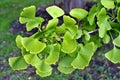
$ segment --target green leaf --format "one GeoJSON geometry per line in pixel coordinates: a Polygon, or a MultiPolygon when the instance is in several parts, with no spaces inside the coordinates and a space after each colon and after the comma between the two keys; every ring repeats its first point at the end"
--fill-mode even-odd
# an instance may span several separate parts
{"type": "Polygon", "coordinates": [[[120,61],[120,49],[119,49],[115,47],[114,48],[105,54],[105,57],[109,60],[114,63],[119,63],[120,61]]]}
{"type": "Polygon", "coordinates": [[[30,51],[31,54],[37,54],[41,52],[45,49],[46,45],[46,44],[41,42],[38,40],[31,37],[27,37],[22,39],[22,44],[24,48],[28,51],[30,51]]]}
{"type": "Polygon", "coordinates": [[[46,11],[54,18],[60,17],[60,16],[64,15],[64,11],[60,8],[56,6],[51,6],[47,8],[46,7],[46,11]]]}
{"type": "Polygon", "coordinates": [[[100,27],[98,31],[99,31],[99,37],[102,38],[104,37],[107,31],[106,27],[102,26],[104,27],[100,27]]]}
{"type": "Polygon", "coordinates": [[[38,55],[34,54],[28,54],[23,56],[25,57],[24,58],[27,63],[33,65],[31,66],[36,66],[40,64],[41,60],[39,59],[38,55]]]}
{"type": "Polygon", "coordinates": [[[23,57],[21,56],[17,57],[9,58],[9,64],[12,68],[14,70],[22,70],[27,68],[27,65],[23,57]]]}
{"type": "Polygon", "coordinates": [[[70,13],[71,16],[77,18],[79,20],[81,20],[87,16],[88,12],[86,10],[78,8],[75,8],[71,10],[70,13]]]}
{"type": "Polygon", "coordinates": [[[42,77],[45,77],[51,75],[52,71],[52,67],[46,63],[45,62],[43,59],[42,62],[41,61],[37,67],[36,65],[37,71],[36,69],[36,73],[42,77]]]}
{"type": "Polygon", "coordinates": [[[42,77],[46,77],[51,75],[52,73],[52,71],[48,72],[41,72],[38,70],[36,70],[36,74],[37,74],[42,77]]]}
{"type": "Polygon", "coordinates": [[[102,41],[107,44],[110,42],[110,36],[108,34],[104,34],[106,35],[104,36],[102,41]]]}
{"type": "Polygon", "coordinates": [[[89,22],[90,25],[93,25],[95,20],[96,12],[97,14],[97,8],[95,4],[90,10],[89,15],[88,13],[88,18],[87,18],[89,22]]]}
{"type": "Polygon", "coordinates": [[[113,40],[113,44],[119,47],[120,47],[120,33],[119,36],[113,40]]]}
{"type": "Polygon", "coordinates": [[[16,38],[16,43],[17,47],[21,49],[23,47],[22,44],[22,36],[18,35],[16,38]]]}
{"type": "Polygon", "coordinates": [[[97,15],[97,19],[100,23],[104,21],[105,20],[107,16],[106,13],[106,9],[104,8],[103,7],[97,15]]]}
{"type": "Polygon", "coordinates": [[[46,27],[46,30],[55,29],[55,27],[56,27],[58,23],[58,19],[56,18],[55,18],[51,20],[50,19],[46,27]]]}
{"type": "Polygon", "coordinates": [[[76,23],[76,21],[72,18],[69,16],[64,15],[63,18],[63,20],[66,26],[69,26],[77,24],[76,23]]]}
{"type": "Polygon", "coordinates": [[[58,61],[60,52],[60,45],[58,44],[54,44],[51,49],[50,52],[49,56],[46,58],[45,62],[49,64],[54,64],[58,61]]]}
{"type": "Polygon", "coordinates": [[[119,6],[117,14],[117,19],[119,23],[120,21],[120,8],[119,6]]]}
{"type": "Polygon", "coordinates": [[[60,62],[58,65],[58,70],[63,73],[65,74],[69,74],[75,69],[71,66],[71,62],[72,62],[74,58],[69,56],[65,56],[60,62]]]}
{"type": "Polygon", "coordinates": [[[20,15],[20,16],[19,20],[21,24],[31,21],[33,21],[31,20],[35,17],[36,7],[35,6],[32,6],[24,8],[20,15]]]}
{"type": "Polygon", "coordinates": [[[62,50],[64,53],[68,53],[69,54],[75,51],[77,47],[77,43],[75,39],[73,37],[70,32],[66,32],[63,39],[62,46],[62,50]]]}
{"type": "Polygon", "coordinates": [[[75,39],[78,39],[82,36],[83,32],[82,34],[82,29],[78,29],[76,34],[75,39]]]}
{"type": "Polygon", "coordinates": [[[63,34],[67,31],[66,28],[65,24],[60,25],[62,26],[56,27],[56,31],[55,29],[56,33],[61,34],[63,34]]]}
{"type": "Polygon", "coordinates": [[[28,22],[26,25],[26,27],[27,31],[31,31],[32,29],[36,27],[39,28],[39,27],[42,23],[44,20],[44,19],[40,17],[35,17],[37,18],[33,18],[33,20],[28,22]]]}
{"type": "Polygon", "coordinates": [[[96,48],[93,42],[86,44],[85,46],[81,47],[80,51],[79,51],[77,56],[73,61],[71,64],[74,68],[83,69],[87,66],[88,66],[91,59],[93,55],[96,50],[96,48]]]}
{"type": "Polygon", "coordinates": [[[36,27],[40,27],[38,26],[41,25],[44,20],[43,18],[39,17],[35,17],[36,9],[36,7],[35,6],[32,6],[24,8],[20,15],[20,16],[19,20],[21,24],[22,24],[26,23],[26,27],[27,31],[29,31],[36,27]]]}
{"type": "Polygon", "coordinates": [[[106,8],[111,9],[113,9],[115,7],[114,0],[101,0],[102,5],[106,8]]]}
{"type": "Polygon", "coordinates": [[[83,32],[85,36],[85,38],[88,42],[90,40],[90,36],[88,32],[84,30],[83,32]]]}

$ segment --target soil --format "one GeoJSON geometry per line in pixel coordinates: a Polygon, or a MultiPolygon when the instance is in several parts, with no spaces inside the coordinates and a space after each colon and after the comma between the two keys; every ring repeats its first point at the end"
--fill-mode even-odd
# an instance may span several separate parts
{"type": "MultiPolygon", "coordinates": [[[[85,79],[83,80],[88,80],[87,78],[89,77],[86,75],[87,73],[91,75],[92,79],[93,80],[97,80],[101,79],[102,80],[107,80],[105,79],[109,80],[106,78],[109,77],[115,80],[114,78],[116,77],[117,80],[119,79],[120,80],[120,64],[114,64],[109,61],[105,58],[102,58],[105,56],[100,56],[104,54],[102,53],[102,54],[98,52],[102,52],[101,51],[102,50],[104,49],[99,49],[93,57],[94,57],[91,62],[90,65],[86,68],[84,69],[86,70],[79,70],[80,71],[79,72],[78,75],[83,77],[85,79]]],[[[25,26],[25,25],[20,24],[18,20],[14,21],[11,25],[11,29],[10,29],[13,34],[24,34],[25,36],[29,36],[33,34],[38,30],[36,29],[31,30],[33,31],[28,32],[26,31],[25,26]]],[[[47,24],[45,23],[49,22],[47,21],[51,19],[51,16],[45,11],[46,7],[51,6],[49,5],[45,5],[47,6],[38,7],[37,9],[36,16],[40,16],[44,18],[45,20],[46,21],[42,24],[45,25],[47,24]]],[[[89,10],[94,3],[87,2],[85,6],[85,9],[88,10],[89,10]]],[[[71,75],[70,74],[69,80],[73,80],[75,75],[76,75],[76,71],[79,71],[78,70],[74,71],[71,75]]],[[[57,5],[61,7],[62,7],[62,3],[60,4],[57,5]]],[[[32,75],[36,73],[34,72],[32,73],[30,73],[30,75],[33,74],[32,75]]],[[[59,22],[62,23],[62,22],[63,21],[59,22]]],[[[7,79],[2,79],[5,80],[7,79]]],[[[1,63],[0,65],[2,65],[1,63]]],[[[0,68],[2,68],[1,66],[0,68]]]]}

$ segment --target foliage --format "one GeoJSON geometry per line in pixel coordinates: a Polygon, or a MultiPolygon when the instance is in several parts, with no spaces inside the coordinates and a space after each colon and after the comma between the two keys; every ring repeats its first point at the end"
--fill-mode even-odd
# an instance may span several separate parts
{"type": "Polygon", "coordinates": [[[119,50],[120,45],[119,41],[120,37],[119,25],[120,17],[119,18],[120,10],[119,5],[115,5],[115,4],[119,4],[119,0],[116,1],[112,0],[101,0],[101,3],[96,4],[91,8],[90,12],[86,11],[87,10],[77,8],[70,11],[70,16],[65,15],[63,10],[60,8],[56,6],[51,6],[46,9],[46,10],[52,17],[52,18],[48,23],[46,26],[41,24],[44,22],[44,19],[40,17],[35,17],[35,6],[25,7],[21,13],[19,20],[21,24],[26,23],[27,32],[28,31],[32,30],[33,28],[37,28],[38,30],[36,33],[28,37],[25,37],[18,35],[16,39],[17,46],[21,49],[22,55],[18,57],[9,58],[9,63],[11,67],[15,70],[19,70],[28,68],[26,64],[30,64],[36,68],[36,73],[42,77],[50,76],[52,72],[52,66],[54,65],[58,65],[58,70],[63,73],[67,74],[71,73],[76,69],[83,69],[87,66],[88,66],[92,58],[92,57],[98,48],[102,47],[103,43],[106,44],[112,44],[113,49],[108,51],[105,55],[105,57],[114,63],[119,63],[120,61],[120,57],[119,50]],[[60,26],[59,21],[59,17],[63,16],[63,22],[60,26]],[[79,24],[82,21],[83,26],[79,25],[79,24]],[[52,11],[55,9],[57,11],[52,11]],[[108,5],[111,4],[113,5],[108,5]]]}

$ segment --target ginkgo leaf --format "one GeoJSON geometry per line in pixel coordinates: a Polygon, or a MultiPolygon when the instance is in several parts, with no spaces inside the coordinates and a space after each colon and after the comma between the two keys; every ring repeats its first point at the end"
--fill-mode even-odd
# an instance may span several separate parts
{"type": "Polygon", "coordinates": [[[58,44],[54,44],[51,49],[49,55],[45,60],[46,63],[50,64],[54,64],[58,61],[60,52],[60,45],[58,44]]]}
{"type": "Polygon", "coordinates": [[[45,60],[43,60],[38,64],[40,65],[35,66],[39,72],[47,73],[52,71],[52,67],[50,65],[45,62],[45,60]]]}
{"type": "Polygon", "coordinates": [[[73,37],[70,32],[66,32],[63,39],[62,46],[61,50],[65,53],[68,53],[69,54],[75,51],[77,47],[77,43],[75,39],[73,37]],[[69,46],[69,47],[68,48],[68,46],[69,46]]]}
{"type": "Polygon", "coordinates": [[[64,15],[63,18],[63,20],[66,26],[69,26],[77,24],[76,23],[76,21],[72,18],[69,16],[64,15]]]}
{"type": "Polygon", "coordinates": [[[90,36],[88,32],[84,30],[83,32],[85,36],[85,38],[88,42],[90,40],[90,36]]]}
{"type": "Polygon", "coordinates": [[[31,64],[33,66],[38,66],[41,62],[41,61],[38,56],[39,55],[33,54],[27,54],[23,56],[25,57],[24,58],[27,63],[27,64],[31,64]]]}
{"type": "Polygon", "coordinates": [[[81,47],[80,51],[79,51],[77,56],[73,61],[71,64],[75,69],[83,69],[87,66],[88,66],[91,59],[93,55],[96,50],[96,48],[93,42],[91,42],[85,45],[86,46],[81,47]]]}
{"type": "Polygon", "coordinates": [[[28,22],[33,20],[32,19],[35,17],[36,7],[35,6],[32,6],[24,8],[20,15],[21,17],[20,16],[19,20],[21,24],[28,22]]]}
{"type": "Polygon", "coordinates": [[[111,9],[113,9],[115,7],[114,0],[101,0],[102,5],[106,8],[111,9]]]}
{"type": "Polygon", "coordinates": [[[87,17],[88,20],[90,25],[93,25],[94,23],[97,10],[97,8],[95,4],[90,10],[89,14],[88,15],[88,19],[87,17]]]}
{"type": "Polygon", "coordinates": [[[120,8],[119,6],[117,14],[117,19],[119,23],[120,21],[120,8]]]}
{"type": "Polygon", "coordinates": [[[110,42],[110,36],[108,34],[104,34],[106,35],[104,36],[102,41],[107,44],[108,43],[110,42]]]}
{"type": "Polygon", "coordinates": [[[58,19],[56,18],[50,20],[49,21],[46,27],[46,30],[52,29],[56,29],[54,28],[56,27],[58,23],[58,19]]]}
{"type": "Polygon", "coordinates": [[[119,49],[115,47],[114,48],[106,53],[105,56],[107,59],[114,63],[119,63],[120,61],[120,49],[119,49]]]}
{"type": "Polygon", "coordinates": [[[21,49],[23,47],[22,44],[22,36],[18,35],[16,38],[16,43],[17,47],[21,49]]]}
{"type": "Polygon", "coordinates": [[[78,29],[76,34],[75,38],[78,39],[83,35],[82,30],[83,29],[78,29]]]}
{"type": "Polygon", "coordinates": [[[45,49],[46,45],[46,44],[41,42],[38,40],[31,37],[26,37],[22,39],[22,44],[24,48],[28,51],[30,51],[31,54],[37,54],[41,52],[45,49]],[[32,46],[31,47],[31,45],[32,45],[32,46]]]}
{"type": "Polygon", "coordinates": [[[29,31],[36,27],[40,27],[38,26],[41,25],[44,20],[43,18],[39,17],[35,17],[36,9],[36,7],[35,6],[32,6],[24,8],[20,15],[20,16],[19,20],[21,24],[22,24],[26,23],[26,27],[27,31],[29,31]]]}
{"type": "Polygon", "coordinates": [[[113,44],[119,47],[120,47],[120,33],[119,36],[113,40],[113,44]]]}
{"type": "Polygon", "coordinates": [[[36,74],[37,74],[42,77],[46,77],[51,75],[52,73],[52,71],[48,72],[41,72],[38,70],[36,70],[36,74]]]}
{"type": "Polygon", "coordinates": [[[9,58],[9,64],[12,68],[14,70],[22,70],[27,68],[27,64],[22,56],[18,56],[20,57],[15,57],[9,58]]]}
{"type": "Polygon", "coordinates": [[[74,69],[71,65],[71,61],[72,62],[74,58],[67,55],[68,56],[66,56],[62,59],[58,65],[58,70],[63,73],[67,74],[71,73],[74,69]]]}
{"type": "Polygon", "coordinates": [[[70,13],[71,16],[77,18],[79,21],[86,17],[88,13],[86,10],[78,8],[75,8],[71,10],[70,13]]]}
{"type": "Polygon", "coordinates": [[[60,8],[56,6],[51,6],[47,8],[46,7],[46,11],[54,18],[60,17],[60,16],[64,15],[64,11],[60,8]]]}

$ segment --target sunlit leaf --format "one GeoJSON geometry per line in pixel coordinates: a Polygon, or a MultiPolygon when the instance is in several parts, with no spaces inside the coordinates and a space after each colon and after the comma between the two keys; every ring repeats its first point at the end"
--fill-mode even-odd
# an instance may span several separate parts
{"type": "Polygon", "coordinates": [[[28,51],[30,51],[31,54],[37,54],[41,52],[45,49],[46,45],[46,44],[41,42],[38,40],[31,37],[26,37],[22,39],[22,44],[24,48],[28,51]],[[32,46],[31,47],[31,45],[32,45],[32,46]]]}
{"type": "Polygon", "coordinates": [[[120,8],[119,6],[117,14],[117,19],[119,23],[120,21],[120,8]]]}
{"type": "Polygon", "coordinates": [[[102,5],[106,8],[111,9],[113,9],[115,7],[114,0],[101,0],[102,5]]]}
{"type": "Polygon", "coordinates": [[[37,74],[42,77],[46,77],[51,75],[52,73],[52,71],[48,72],[42,72],[38,70],[36,70],[36,74],[37,74]]]}
{"type": "Polygon", "coordinates": [[[9,58],[9,65],[11,66],[13,70],[22,70],[27,68],[27,65],[23,57],[21,56],[17,57],[15,57],[9,58]]]}
{"type": "Polygon", "coordinates": [[[68,74],[72,72],[74,70],[72,66],[71,67],[71,62],[72,62],[74,58],[69,56],[65,56],[60,62],[58,65],[58,70],[63,73],[68,74]]]}
{"type": "Polygon", "coordinates": [[[41,61],[38,56],[39,55],[33,54],[26,54],[28,55],[24,55],[24,58],[27,63],[33,65],[31,66],[36,66],[40,64],[41,62],[41,61]]]}
{"type": "Polygon", "coordinates": [[[119,49],[115,47],[114,48],[106,53],[105,56],[107,59],[114,63],[119,63],[120,61],[120,49],[119,49]]]}
{"type": "Polygon", "coordinates": [[[90,36],[88,32],[84,30],[83,32],[85,36],[85,38],[88,42],[90,40],[90,36]]]}
{"type": "Polygon", "coordinates": [[[71,16],[77,18],[79,20],[81,20],[87,16],[88,12],[86,10],[78,8],[75,8],[71,10],[70,13],[71,16]]]}
{"type": "Polygon", "coordinates": [[[113,40],[113,44],[119,47],[120,47],[120,33],[119,36],[113,40]]]}
{"type": "Polygon", "coordinates": [[[60,52],[60,45],[58,44],[54,44],[51,49],[48,57],[46,58],[45,62],[49,64],[54,64],[58,61],[60,52]]]}
{"type": "Polygon", "coordinates": [[[22,44],[22,36],[18,35],[16,38],[16,44],[18,48],[22,48],[23,47],[22,44]]]}
{"type": "Polygon", "coordinates": [[[110,36],[108,34],[105,34],[104,38],[103,36],[103,42],[107,44],[108,43],[110,42],[110,36]]]}
{"type": "Polygon", "coordinates": [[[60,17],[60,16],[64,15],[64,11],[60,8],[56,6],[51,6],[47,8],[46,7],[46,11],[54,18],[60,17]]]}
{"type": "Polygon", "coordinates": [[[75,38],[78,39],[82,36],[83,32],[82,34],[82,29],[78,29],[76,34],[75,38]]]}
{"type": "Polygon", "coordinates": [[[79,51],[77,56],[73,61],[71,64],[74,68],[80,69],[84,69],[87,65],[88,66],[91,59],[93,55],[96,50],[96,48],[93,42],[86,44],[85,46],[81,47],[80,51],[79,51]]]}
{"type": "Polygon", "coordinates": [[[77,47],[77,43],[75,39],[73,37],[70,32],[66,32],[63,39],[62,46],[62,51],[65,53],[69,53],[67,54],[74,52],[75,51],[77,47]],[[68,46],[69,46],[69,47],[68,48],[68,46]]]}

